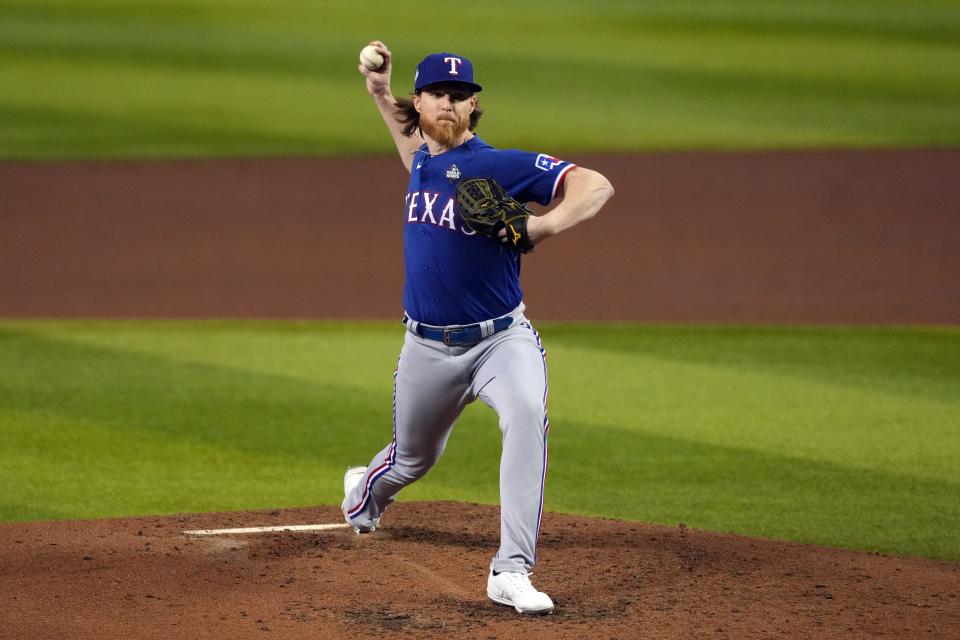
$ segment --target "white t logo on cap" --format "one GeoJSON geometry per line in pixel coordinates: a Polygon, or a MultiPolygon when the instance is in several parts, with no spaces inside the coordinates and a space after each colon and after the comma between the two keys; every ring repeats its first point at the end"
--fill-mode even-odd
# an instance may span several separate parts
{"type": "Polygon", "coordinates": [[[443,62],[448,62],[450,65],[450,75],[459,75],[458,69],[458,65],[462,64],[462,60],[460,58],[452,57],[445,57],[443,62]]]}

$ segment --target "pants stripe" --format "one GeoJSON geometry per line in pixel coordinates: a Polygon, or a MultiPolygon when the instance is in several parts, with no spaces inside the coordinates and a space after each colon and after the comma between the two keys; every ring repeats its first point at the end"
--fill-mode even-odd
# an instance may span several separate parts
{"type": "Polygon", "coordinates": [[[400,357],[398,361],[394,374],[393,399],[393,439],[382,464],[369,474],[360,503],[348,511],[348,517],[353,518],[360,514],[366,507],[371,496],[372,487],[376,481],[390,470],[394,465],[396,461],[397,437],[397,418],[396,414],[397,382],[399,369],[400,357]]]}
{"type": "MultiPolygon", "coordinates": [[[[531,331],[535,337],[538,348],[540,350],[544,371],[544,385],[543,404],[544,408],[543,419],[544,446],[543,455],[543,469],[541,477],[540,502],[539,503],[535,539],[539,537],[539,532],[541,523],[545,489],[545,481],[548,464],[548,444],[549,424],[547,404],[548,400],[549,387],[547,383],[547,375],[546,352],[542,345],[539,333],[529,323],[525,322],[521,324],[531,331]]],[[[536,547],[534,550],[534,560],[536,560],[536,547]]]]}

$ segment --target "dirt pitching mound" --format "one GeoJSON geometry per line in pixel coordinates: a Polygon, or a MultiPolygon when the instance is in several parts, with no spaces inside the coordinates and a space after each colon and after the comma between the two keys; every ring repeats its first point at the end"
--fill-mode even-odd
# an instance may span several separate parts
{"type": "Polygon", "coordinates": [[[544,517],[535,583],[554,598],[557,609],[551,616],[526,617],[486,600],[485,583],[488,562],[498,543],[499,520],[497,507],[449,503],[399,503],[390,508],[381,531],[360,537],[348,529],[191,537],[184,530],[343,522],[337,507],[238,513],[0,525],[0,636],[7,638],[205,637],[310,639],[394,636],[488,638],[671,638],[682,637],[955,638],[960,624],[960,565],[929,560],[892,557],[669,527],[547,513],[544,517]]]}

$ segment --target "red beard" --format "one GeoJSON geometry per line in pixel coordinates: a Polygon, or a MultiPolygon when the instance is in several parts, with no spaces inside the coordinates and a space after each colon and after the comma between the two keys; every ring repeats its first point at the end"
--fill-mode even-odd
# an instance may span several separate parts
{"type": "Polygon", "coordinates": [[[429,120],[421,117],[420,126],[424,134],[428,136],[441,145],[448,148],[453,148],[462,140],[463,134],[467,131],[469,123],[469,116],[455,122],[448,120],[429,120]]]}

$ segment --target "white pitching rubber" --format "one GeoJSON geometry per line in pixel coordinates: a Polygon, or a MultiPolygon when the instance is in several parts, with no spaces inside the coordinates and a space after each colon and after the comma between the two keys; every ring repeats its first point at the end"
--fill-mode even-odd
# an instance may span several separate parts
{"type": "Polygon", "coordinates": [[[344,523],[341,524],[286,525],[261,527],[238,528],[195,530],[183,531],[184,534],[190,536],[202,536],[235,535],[280,532],[323,531],[327,531],[350,528],[348,524],[344,523]]]}

